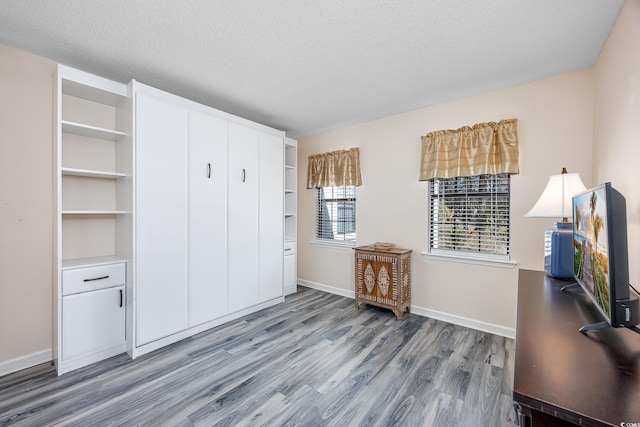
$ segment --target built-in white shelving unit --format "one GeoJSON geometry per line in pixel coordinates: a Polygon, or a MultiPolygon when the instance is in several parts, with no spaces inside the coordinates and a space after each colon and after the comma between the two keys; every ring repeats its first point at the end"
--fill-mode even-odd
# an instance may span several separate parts
{"type": "Polygon", "coordinates": [[[53,357],[59,374],[126,351],[125,318],[127,261],[132,244],[131,225],[131,152],[131,104],[126,85],[60,65],[57,71],[55,105],[56,141],[54,160],[54,194],[56,225],[54,229],[54,330],[53,357]]]}
{"type": "Polygon", "coordinates": [[[297,195],[297,141],[289,138],[285,138],[284,151],[284,174],[285,178],[284,191],[284,284],[285,294],[296,293],[297,283],[297,195]]]}

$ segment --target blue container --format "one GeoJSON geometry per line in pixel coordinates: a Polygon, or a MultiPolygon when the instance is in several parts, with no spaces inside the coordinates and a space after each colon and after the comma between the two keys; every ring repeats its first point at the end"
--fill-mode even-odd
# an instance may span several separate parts
{"type": "Polygon", "coordinates": [[[574,260],[573,237],[573,231],[572,222],[556,222],[554,230],[547,230],[545,233],[545,254],[544,258],[545,272],[550,276],[560,279],[574,279],[574,260]]]}

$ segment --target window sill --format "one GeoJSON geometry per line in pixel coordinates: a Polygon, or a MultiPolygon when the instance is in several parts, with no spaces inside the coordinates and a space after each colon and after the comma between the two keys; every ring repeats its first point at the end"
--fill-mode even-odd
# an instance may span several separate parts
{"type": "Polygon", "coordinates": [[[346,243],[341,242],[321,241],[315,240],[310,242],[311,245],[317,247],[328,248],[342,250],[350,251],[356,246],[356,242],[352,242],[346,243]]]}
{"type": "Polygon", "coordinates": [[[423,259],[451,262],[463,263],[477,265],[505,268],[513,268],[517,265],[517,261],[513,260],[497,259],[493,259],[486,257],[483,258],[479,257],[473,257],[454,254],[442,253],[433,253],[424,251],[426,252],[422,252],[423,259]]]}

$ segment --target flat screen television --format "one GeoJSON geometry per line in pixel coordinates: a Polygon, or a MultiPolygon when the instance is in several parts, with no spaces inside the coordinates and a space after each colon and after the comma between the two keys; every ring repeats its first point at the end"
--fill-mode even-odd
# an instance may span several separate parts
{"type": "Polygon", "coordinates": [[[627,234],[626,202],[624,196],[616,190],[608,182],[573,196],[574,277],[578,283],[586,292],[604,318],[604,321],[582,327],[580,332],[607,327],[629,327],[640,323],[638,317],[638,296],[630,291],[629,278],[627,234]]]}

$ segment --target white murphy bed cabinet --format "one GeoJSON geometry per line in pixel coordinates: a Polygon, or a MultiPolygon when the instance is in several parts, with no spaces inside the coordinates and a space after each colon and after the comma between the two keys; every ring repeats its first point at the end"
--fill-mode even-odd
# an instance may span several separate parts
{"type": "Polygon", "coordinates": [[[133,298],[130,317],[131,353],[135,357],[243,315],[283,301],[283,132],[233,116],[133,81],[132,87],[135,109],[135,242],[133,298]]]}
{"type": "Polygon", "coordinates": [[[259,208],[258,212],[259,230],[258,246],[259,250],[258,262],[259,282],[258,296],[260,302],[284,298],[283,277],[283,143],[284,134],[277,135],[264,132],[260,132],[259,147],[259,164],[258,168],[259,176],[259,208]]]}
{"type": "Polygon", "coordinates": [[[187,329],[187,166],[188,110],[182,106],[134,89],[135,103],[135,243],[136,241],[133,298],[137,322],[134,336],[136,347],[187,329]]]}
{"type": "Polygon", "coordinates": [[[282,297],[283,293],[282,251],[283,179],[283,137],[231,122],[228,129],[229,165],[229,211],[234,213],[229,218],[229,240],[228,244],[229,268],[228,308],[230,312],[241,310],[256,304],[282,297]]]}
{"type": "Polygon", "coordinates": [[[126,86],[60,65],[57,73],[55,170],[54,199],[56,204],[54,298],[54,360],[60,374],[126,351],[135,357],[239,317],[283,301],[284,181],[284,133],[132,81],[126,86]]]}
{"type": "Polygon", "coordinates": [[[188,234],[188,327],[194,327],[224,316],[227,312],[227,265],[226,261],[227,241],[227,121],[219,117],[191,110],[189,114],[188,173],[188,234]]]}

